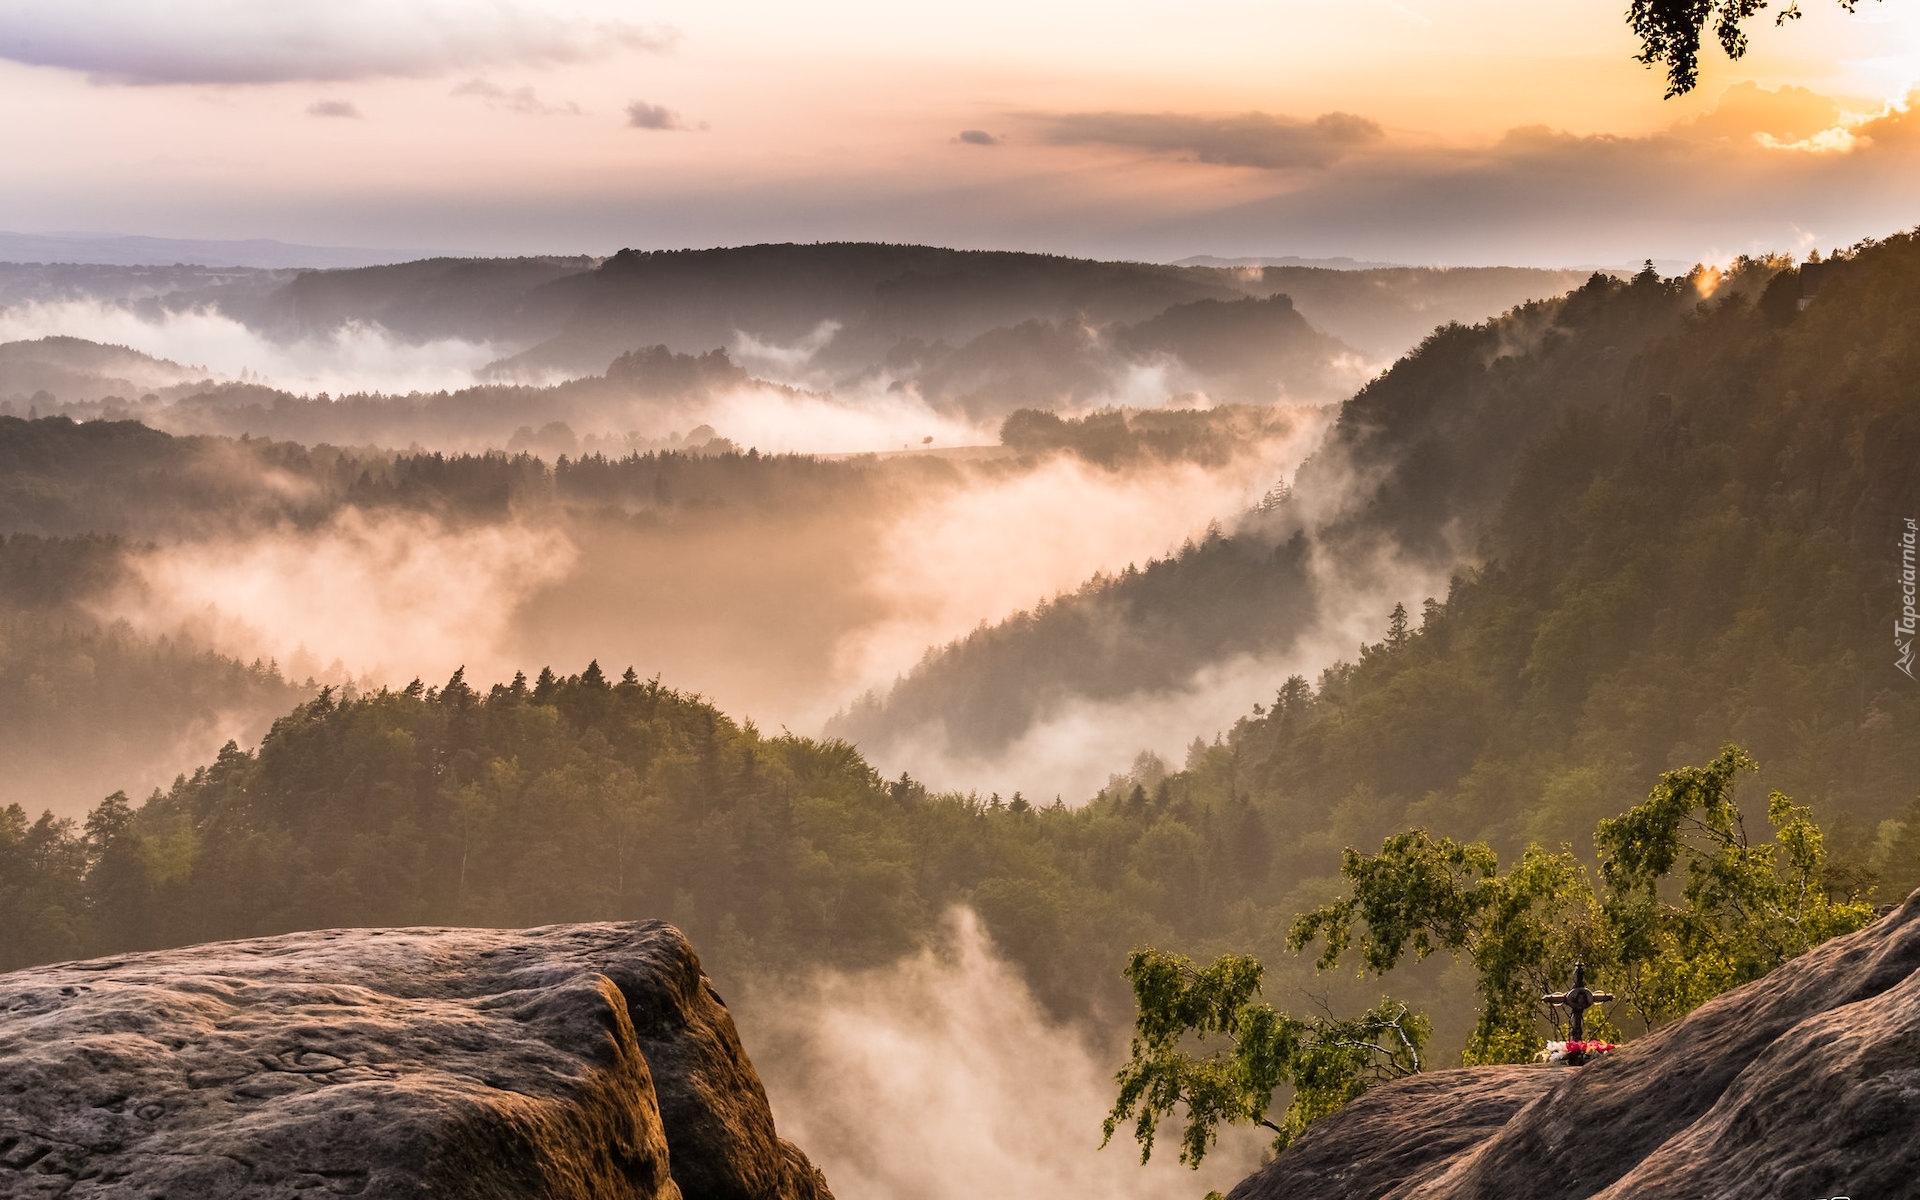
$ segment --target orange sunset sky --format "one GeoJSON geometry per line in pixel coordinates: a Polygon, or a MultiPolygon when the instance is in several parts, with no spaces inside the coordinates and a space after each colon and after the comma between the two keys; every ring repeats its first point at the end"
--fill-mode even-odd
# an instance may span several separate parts
{"type": "Polygon", "coordinates": [[[1696,95],[1663,101],[1661,76],[1635,63],[1622,0],[1343,0],[1310,4],[1234,0],[947,3],[533,0],[144,0],[0,0],[0,83],[10,119],[0,124],[0,228],[281,240],[487,253],[587,252],[776,240],[879,239],[1165,260],[1196,254],[1337,256],[1419,263],[1617,264],[1645,258],[1717,261],[1748,251],[1825,249],[1920,222],[1920,129],[1906,107],[1920,76],[1920,0],[1869,0],[1850,18],[1831,0],[1802,0],[1808,17],[1781,30],[1763,13],[1743,62],[1708,51],[1696,95]]]}

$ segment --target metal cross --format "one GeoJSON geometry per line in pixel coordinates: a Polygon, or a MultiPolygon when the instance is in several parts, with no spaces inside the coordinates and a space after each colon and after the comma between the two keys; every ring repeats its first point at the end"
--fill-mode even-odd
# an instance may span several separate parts
{"type": "MultiPolygon", "coordinates": [[[[1542,998],[1547,1004],[1567,1007],[1570,1014],[1570,1042],[1584,1042],[1584,1012],[1595,1004],[1611,1001],[1615,998],[1612,994],[1596,992],[1586,987],[1583,962],[1575,962],[1572,985],[1566,992],[1545,994],[1542,998]]],[[[1576,1065],[1585,1061],[1585,1054],[1569,1053],[1566,1060],[1576,1065]]]]}

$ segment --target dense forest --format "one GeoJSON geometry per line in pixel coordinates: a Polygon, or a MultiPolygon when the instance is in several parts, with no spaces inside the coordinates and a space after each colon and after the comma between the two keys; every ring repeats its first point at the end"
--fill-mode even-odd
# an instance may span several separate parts
{"type": "MultiPolygon", "coordinates": [[[[1529,841],[1590,855],[1587,832],[1643,795],[1665,769],[1708,761],[1736,741],[1761,763],[1760,787],[1787,791],[1825,826],[1836,879],[1890,897],[1920,883],[1920,694],[1894,664],[1900,536],[1920,505],[1920,418],[1907,393],[1920,353],[1920,241],[1906,235],[1858,248],[1828,269],[1815,296],[1799,273],[1756,262],[1732,278],[1595,280],[1566,299],[1480,328],[1446,329],[1344,408],[1340,434],[1261,520],[1301,529],[1316,475],[1366,473],[1378,484],[1332,522],[1353,547],[1387,537],[1438,555],[1476,529],[1471,561],[1443,597],[1382,613],[1356,659],[1276,683],[1276,696],[1218,736],[1197,736],[1177,770],[1145,755],[1094,798],[933,795],[908,776],[885,781],[850,744],[758,732],[689,693],[599,669],[475,688],[461,674],[434,688],[319,694],[279,720],[256,752],[238,746],[140,804],[114,796],[79,823],[9,809],[0,830],[6,963],[315,925],[465,921],[509,923],[660,913],[686,925],[720,972],[878,961],[916,943],[950,902],[969,902],[1056,1012],[1114,1014],[1125,1002],[1116,969],[1135,945],[1260,953],[1278,985],[1368,1001],[1349,980],[1320,979],[1283,948],[1288,922],[1338,893],[1341,851],[1413,825],[1513,852],[1529,841]]],[[[1267,583],[1294,536],[1223,535],[1102,589],[1161,589],[1251,611],[1295,604],[1267,583]]],[[[1024,702],[1032,681],[1085,660],[1071,644],[1031,641],[1034,677],[979,675],[982,719],[1024,702]]],[[[1464,1040],[1466,997],[1436,969],[1395,989],[1440,1011],[1441,1045],[1464,1040]]],[[[1024,419],[1046,438],[1072,440],[1043,419],[1024,419]]]]}
{"type": "MultiPolygon", "coordinates": [[[[1170,825],[1140,845],[1156,814],[1037,808],[1026,799],[934,797],[908,778],[884,784],[850,747],[744,728],[696,698],[627,675],[615,683],[594,666],[562,680],[549,672],[477,693],[458,674],[444,686],[343,697],[328,689],[276,723],[255,754],[234,747],[136,808],[116,794],[78,824],[49,817],[31,823],[17,804],[0,814],[3,965],[287,929],[352,924],[461,923],[523,925],[574,919],[669,915],[703,944],[720,970],[884,960],[911,947],[950,902],[970,897],[1024,962],[1044,966],[1037,981],[1061,1008],[1082,1008],[1111,948],[1171,929],[1153,911],[1198,916],[1199,878],[1186,878],[1156,906],[1145,893],[1164,889],[1155,863],[1169,852],[1198,866],[1191,833],[1168,842],[1170,825]]],[[[1217,853],[1234,831],[1219,828],[1217,853]]]]}
{"type": "MultiPolygon", "coordinates": [[[[316,523],[346,507],[401,507],[458,520],[480,520],[549,507],[602,508],[628,515],[689,510],[814,507],[887,489],[926,490],[959,475],[959,462],[937,455],[823,457],[742,450],[723,439],[709,438],[674,449],[538,457],[527,451],[443,454],[211,435],[171,435],[134,421],[0,417],[0,530],[44,536],[103,535],[145,537],[216,529],[316,523]]],[[[966,469],[1015,474],[1060,453],[1112,470],[1154,462],[1220,466],[1268,438],[1289,436],[1298,426],[1300,414],[1258,406],[1221,406],[1203,410],[1106,410],[1064,422],[1050,413],[1018,413],[1003,426],[1004,455],[970,455],[966,469]]]]}

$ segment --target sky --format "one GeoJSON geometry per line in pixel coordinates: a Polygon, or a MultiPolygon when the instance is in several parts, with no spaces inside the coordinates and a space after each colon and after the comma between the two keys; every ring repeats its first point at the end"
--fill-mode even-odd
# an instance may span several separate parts
{"type": "Polygon", "coordinates": [[[416,247],[468,253],[567,253],[828,239],[891,240],[1160,260],[1199,254],[1332,256],[1438,264],[1612,265],[1645,258],[1722,261],[1740,253],[1829,249],[1920,221],[1920,129],[1906,107],[1920,76],[1920,0],[1867,0],[1851,18],[1832,0],[1803,0],[1808,16],[1779,30],[1765,14],[1752,25],[1753,52],[1736,64],[1709,50],[1696,95],[1664,101],[1662,77],[1637,63],[1620,0],[1158,0],[972,0],[968,3],[820,0],[807,6],[736,0],[0,0],[0,93],[14,118],[0,125],[0,229],[416,247]]]}

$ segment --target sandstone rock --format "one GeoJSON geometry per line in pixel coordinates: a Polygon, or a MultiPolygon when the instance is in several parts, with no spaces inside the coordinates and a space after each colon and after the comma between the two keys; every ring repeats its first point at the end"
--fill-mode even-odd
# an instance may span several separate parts
{"type": "Polygon", "coordinates": [[[1682,1200],[1733,1197],[1804,1199],[1837,1196],[1886,1200],[1920,1195],[1920,892],[1866,929],[1816,948],[1753,983],[1716,998],[1686,1018],[1580,1068],[1502,1067],[1439,1072],[1380,1088],[1312,1128],[1272,1163],[1234,1188],[1228,1200],[1285,1200],[1308,1195],[1391,1200],[1584,1200],[1682,1200]]]}
{"type": "Polygon", "coordinates": [[[799,1150],[777,1139],[766,1097],[727,1012],[683,937],[664,923],[560,925],[532,930],[421,929],[321,931],[50,966],[0,976],[0,1195],[186,1200],[331,1194],[578,1200],[832,1200],[824,1180],[799,1150]]]}
{"type": "Polygon", "coordinates": [[[1341,1200],[1372,1200],[1392,1194],[1404,1184],[1426,1178],[1506,1125],[1516,1112],[1549,1090],[1556,1081],[1554,1073],[1525,1066],[1431,1071],[1367,1093],[1336,1115],[1314,1125],[1272,1164],[1233,1189],[1229,1200],[1294,1200],[1301,1197],[1337,1197],[1341,1200]]]}

